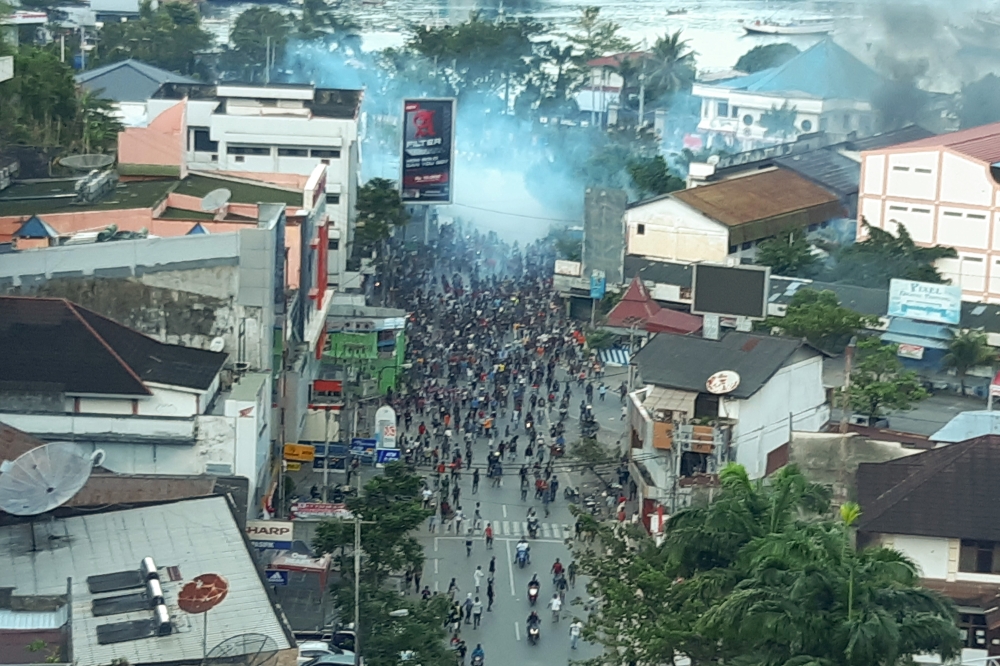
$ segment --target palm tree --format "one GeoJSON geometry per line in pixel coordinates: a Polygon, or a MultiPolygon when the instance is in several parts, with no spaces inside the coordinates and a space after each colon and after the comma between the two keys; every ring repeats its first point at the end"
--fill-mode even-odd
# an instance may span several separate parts
{"type": "Polygon", "coordinates": [[[672,33],[668,33],[657,39],[652,48],[643,61],[643,67],[647,88],[647,97],[654,99],[667,95],[689,90],[696,74],[695,61],[696,53],[689,48],[688,41],[681,38],[681,30],[672,33]]]}
{"type": "Polygon", "coordinates": [[[786,100],[781,107],[773,107],[762,114],[759,122],[761,126],[765,128],[765,136],[778,138],[783,141],[789,138],[794,139],[798,132],[795,122],[797,117],[797,112],[795,107],[790,105],[786,100]]]}
{"type": "Polygon", "coordinates": [[[997,360],[997,352],[989,346],[986,334],[980,331],[968,330],[956,334],[952,333],[952,338],[948,346],[948,351],[942,359],[942,366],[948,369],[954,369],[960,381],[961,390],[964,396],[965,388],[964,380],[968,372],[974,368],[994,365],[997,360]]]}

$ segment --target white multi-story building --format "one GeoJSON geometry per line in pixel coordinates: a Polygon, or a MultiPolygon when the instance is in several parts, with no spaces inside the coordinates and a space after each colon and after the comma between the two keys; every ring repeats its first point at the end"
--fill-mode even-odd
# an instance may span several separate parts
{"type": "Polygon", "coordinates": [[[299,85],[273,85],[263,86],[166,83],[147,101],[147,123],[182,100],[186,100],[185,126],[187,170],[193,171],[211,171],[303,189],[317,164],[327,165],[326,209],[330,222],[328,269],[333,280],[344,273],[350,243],[353,238],[354,207],[360,169],[359,116],[363,90],[322,89],[299,85]]]}
{"type": "Polygon", "coordinates": [[[939,260],[938,267],[944,278],[962,287],[963,299],[973,301],[1000,302],[1000,174],[1000,122],[862,153],[862,165],[858,212],[858,241],[867,238],[866,222],[873,227],[895,233],[901,223],[916,243],[925,247],[938,245],[954,247],[958,258],[939,260]]]}
{"type": "Polygon", "coordinates": [[[698,130],[709,138],[709,142],[747,150],[763,144],[794,140],[797,135],[821,131],[840,141],[852,135],[867,136],[875,131],[875,115],[871,103],[873,96],[885,83],[879,75],[830,39],[825,39],[780,66],[751,74],[718,80],[697,82],[693,85],[692,94],[702,99],[701,115],[698,130]],[[794,111],[794,121],[788,128],[767,128],[760,122],[764,113],[785,107],[794,111]]]}

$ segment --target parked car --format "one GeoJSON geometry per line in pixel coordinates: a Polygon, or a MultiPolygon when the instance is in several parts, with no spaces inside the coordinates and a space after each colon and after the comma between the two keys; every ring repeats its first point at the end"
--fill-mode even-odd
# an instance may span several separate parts
{"type": "Polygon", "coordinates": [[[296,666],[326,666],[330,665],[353,666],[355,658],[354,653],[334,646],[322,641],[306,641],[299,644],[299,653],[296,666]]]}

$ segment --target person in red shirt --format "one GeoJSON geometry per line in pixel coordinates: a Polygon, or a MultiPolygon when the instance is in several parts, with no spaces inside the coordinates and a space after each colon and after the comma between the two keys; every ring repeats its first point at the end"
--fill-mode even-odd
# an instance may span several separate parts
{"type": "Polygon", "coordinates": [[[491,523],[487,523],[484,534],[485,536],[486,546],[488,550],[493,548],[494,533],[491,523]]]}

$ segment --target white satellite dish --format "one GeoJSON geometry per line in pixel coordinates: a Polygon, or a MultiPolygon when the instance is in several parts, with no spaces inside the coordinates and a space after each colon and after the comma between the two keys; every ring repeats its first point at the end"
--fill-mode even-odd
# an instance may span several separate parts
{"type": "Polygon", "coordinates": [[[80,491],[90,477],[93,467],[102,463],[105,451],[99,450],[89,453],[78,445],[71,442],[51,442],[27,451],[12,462],[4,461],[0,466],[0,509],[10,514],[23,516],[36,515],[55,509],[68,501],[80,491]]]}
{"type": "Polygon", "coordinates": [[[708,157],[706,163],[713,166],[718,165],[720,161],[720,156],[716,154],[708,157]]]}
{"type": "Polygon", "coordinates": [[[216,337],[211,340],[209,347],[210,351],[217,352],[223,352],[225,345],[225,339],[222,337],[216,337]]]}
{"type": "Polygon", "coordinates": [[[202,198],[200,206],[202,211],[207,212],[214,212],[220,209],[228,203],[231,198],[232,194],[230,190],[225,188],[220,188],[210,192],[202,198]]]}
{"type": "Polygon", "coordinates": [[[719,395],[731,393],[740,385],[740,377],[738,373],[734,371],[723,370],[715,373],[708,378],[706,382],[706,388],[709,393],[719,395]]]}

